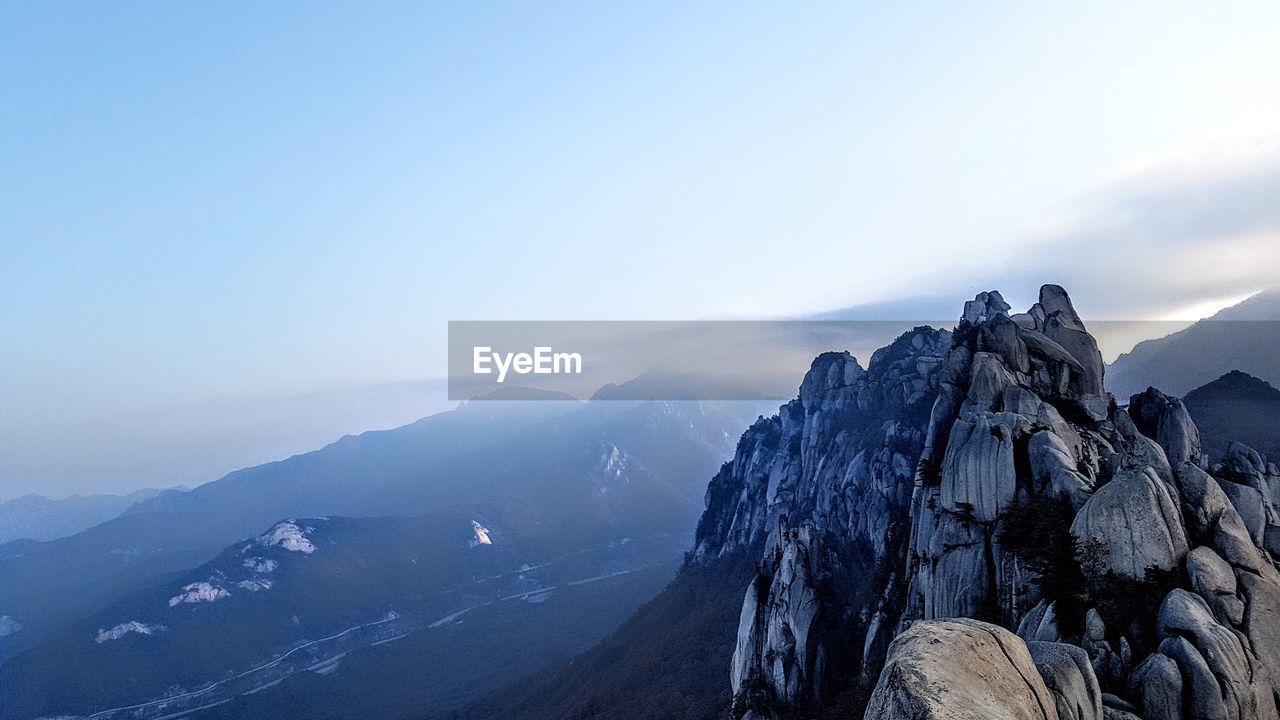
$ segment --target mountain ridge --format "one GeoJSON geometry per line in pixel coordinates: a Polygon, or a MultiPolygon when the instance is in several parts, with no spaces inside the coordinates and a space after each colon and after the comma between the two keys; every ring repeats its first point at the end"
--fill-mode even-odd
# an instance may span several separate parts
{"type": "MultiPolygon", "coordinates": [[[[1154,389],[1132,395],[1124,407],[1104,391],[1104,367],[1096,344],[1063,288],[1047,284],[1029,311],[1015,314],[994,290],[968,301],[954,333],[917,328],[874,355],[865,369],[847,354],[827,353],[815,359],[796,399],[745,431],[733,458],[711,481],[695,541],[678,578],[643,614],[647,627],[626,626],[584,659],[640,635],[669,646],[676,668],[649,668],[645,690],[628,689],[609,673],[637,671],[625,653],[596,673],[585,667],[542,678],[512,706],[492,697],[493,716],[619,718],[609,707],[630,707],[628,718],[705,717],[716,690],[669,693],[683,684],[679,667],[705,650],[683,646],[679,636],[704,633],[680,625],[685,608],[670,595],[692,585],[703,564],[744,552],[759,558],[736,594],[742,599],[728,672],[732,700],[715,715],[754,720],[800,716],[906,720],[931,702],[928,687],[974,688],[977,698],[998,698],[1012,718],[1180,717],[1184,694],[1202,705],[1188,712],[1243,718],[1276,718],[1280,671],[1280,575],[1272,556],[1280,547],[1280,477],[1262,455],[1236,442],[1222,462],[1210,463],[1184,402],[1154,389]],[[1011,687],[1029,688],[1037,700],[1027,705],[1008,694],[1011,687]],[[605,699],[591,689],[605,682],[618,694],[605,699]],[[968,663],[980,674],[964,679],[968,663]]],[[[977,706],[951,714],[944,704],[927,717],[983,717],[977,706]]]]}
{"type": "Polygon", "coordinates": [[[1233,370],[1241,370],[1275,384],[1280,383],[1280,288],[1261,292],[1173,334],[1140,342],[1108,366],[1108,389],[1122,399],[1153,385],[1172,395],[1181,396],[1233,370]]]}

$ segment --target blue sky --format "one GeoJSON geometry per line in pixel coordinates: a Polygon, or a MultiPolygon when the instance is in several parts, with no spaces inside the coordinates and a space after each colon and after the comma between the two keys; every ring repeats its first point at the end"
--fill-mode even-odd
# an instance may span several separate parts
{"type": "Polygon", "coordinates": [[[0,495],[202,482],[244,463],[302,449],[331,433],[408,420],[415,411],[333,414],[320,429],[287,417],[265,427],[236,420],[277,400],[429,379],[441,373],[448,319],[665,319],[791,315],[888,300],[1002,287],[1018,301],[1042,280],[1064,281],[1088,316],[1185,317],[1260,288],[1275,261],[1277,151],[1280,12],[1274,3],[1185,4],[920,4],[574,3],[48,3],[0,6],[0,302],[0,495]],[[1172,264],[1144,286],[1125,275],[1154,254],[1172,264]],[[176,413],[186,419],[160,441],[155,425],[176,413]]]}

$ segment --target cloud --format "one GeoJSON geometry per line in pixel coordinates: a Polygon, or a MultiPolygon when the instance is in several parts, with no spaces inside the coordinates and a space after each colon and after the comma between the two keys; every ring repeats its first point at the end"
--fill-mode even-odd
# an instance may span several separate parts
{"type": "MultiPolygon", "coordinates": [[[[1005,253],[975,252],[969,260],[937,268],[928,276],[912,282],[913,289],[928,288],[927,293],[906,292],[900,298],[821,313],[818,317],[848,319],[958,318],[962,301],[983,290],[997,289],[1019,310],[1034,302],[1040,285],[1051,282],[1066,287],[1085,320],[1164,321],[1198,319],[1265,289],[1280,286],[1274,270],[1280,266],[1280,135],[1201,140],[1159,154],[1139,157],[1106,175],[1067,206],[1060,216],[1032,230],[1009,236],[1005,253]]],[[[1160,322],[1152,330],[1160,334],[1173,331],[1160,322]]]]}
{"type": "Polygon", "coordinates": [[[1009,266],[1009,275],[1019,286],[1053,281],[1068,287],[1086,316],[1114,319],[1163,319],[1227,304],[1249,294],[1276,285],[1275,268],[1280,267],[1280,136],[1234,141],[1198,142],[1155,157],[1139,159],[1078,200],[1070,218],[1025,249],[1009,266]]]}
{"type": "Polygon", "coordinates": [[[914,288],[927,288],[927,293],[907,293],[901,298],[831,311],[817,316],[826,319],[914,319],[929,321],[958,318],[963,301],[984,290],[998,289],[1017,311],[1031,306],[1042,283],[1063,285],[1098,340],[1108,362],[1140,340],[1164,336],[1263,290],[1280,288],[1275,269],[1280,267],[1280,136],[1238,136],[1234,139],[1210,139],[1189,143],[1160,154],[1139,157],[1101,178],[1094,187],[1076,198],[1056,220],[1009,238],[1004,253],[974,252],[968,261],[934,269],[931,276],[911,283],[914,288]]]}

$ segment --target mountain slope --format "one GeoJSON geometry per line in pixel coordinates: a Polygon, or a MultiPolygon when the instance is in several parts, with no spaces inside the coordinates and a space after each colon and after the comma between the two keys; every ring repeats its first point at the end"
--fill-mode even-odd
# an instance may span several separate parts
{"type": "Polygon", "coordinates": [[[282,521],[257,537],[238,542],[205,565],[117,601],[99,613],[66,626],[0,667],[0,685],[20,699],[0,709],[0,718],[28,718],[46,714],[81,713],[145,704],[129,717],[160,717],[184,708],[231,700],[259,716],[295,714],[301,702],[322,702],[331,717],[396,717],[414,708],[441,709],[517,679],[594,642],[660,586],[673,570],[684,536],[625,537],[595,547],[569,546],[556,523],[542,522],[539,509],[513,501],[498,501],[467,510],[456,508],[413,518],[317,518],[282,521]],[[450,652],[450,672],[434,672],[431,683],[388,684],[387,676],[414,670],[382,664],[446,649],[450,652]],[[340,664],[339,680],[308,681],[305,672],[340,664]],[[398,647],[369,654],[369,649],[393,640],[398,647]]]}
{"type": "Polygon", "coordinates": [[[476,587],[473,578],[504,577],[539,554],[522,555],[524,543],[504,542],[481,544],[469,513],[444,513],[418,518],[313,518],[279,522],[261,535],[230,547],[210,562],[171,581],[131,595],[91,617],[68,626],[0,668],[0,682],[13,699],[0,713],[12,718],[98,710],[191,691],[232,671],[243,672],[299,645],[355,627],[371,625],[372,641],[406,631],[412,621],[401,617],[411,613],[418,621],[446,615],[457,603],[441,591],[455,587],[460,597],[480,597],[487,589],[476,587]]]}
{"type": "Polygon", "coordinates": [[[602,720],[608,717],[632,720],[665,720],[669,718],[717,718],[727,714],[732,697],[726,674],[733,651],[741,597],[730,589],[744,587],[755,573],[755,557],[744,549],[704,562],[686,566],[657,597],[645,604],[604,640],[564,665],[487,696],[457,715],[461,718],[495,720],[526,718],[533,720],[602,720]]]}
{"type": "Polygon", "coordinates": [[[143,489],[124,495],[76,495],[56,500],[38,495],[26,495],[0,504],[0,544],[19,539],[46,541],[74,534],[118,516],[134,504],[154,497],[164,491],[157,489],[143,489]]]}
{"type": "Polygon", "coordinates": [[[547,668],[565,664],[627,618],[646,599],[656,595],[676,570],[677,556],[665,553],[661,562],[639,566],[625,574],[604,573],[565,583],[550,592],[516,597],[471,611],[448,624],[412,633],[389,642],[357,650],[314,671],[294,674],[278,685],[234,698],[231,702],[200,714],[200,718],[293,717],[320,719],[416,718],[420,720],[472,716],[464,710],[467,702],[547,668]]]}
{"type": "Polygon", "coordinates": [[[80,533],[48,542],[16,541],[0,546],[0,615],[15,616],[25,629],[0,641],[0,660],[36,642],[42,634],[103,607],[121,594],[141,587],[150,578],[191,568],[212,558],[228,543],[252,534],[283,517],[351,514],[358,501],[377,488],[412,476],[423,490],[415,507],[403,506],[391,514],[406,514],[456,503],[456,495],[445,491],[447,477],[431,475],[432,466],[449,458],[500,442],[532,425],[572,412],[581,406],[577,401],[548,402],[475,402],[457,410],[436,414],[400,428],[346,437],[319,450],[234,473],[189,491],[168,491],[131,507],[126,513],[80,533]],[[433,486],[441,489],[434,497],[429,491],[433,486]]]}
{"type": "Polygon", "coordinates": [[[1255,295],[1181,331],[1162,338],[1144,341],[1116,359],[1107,369],[1107,389],[1121,400],[1152,386],[1174,395],[1182,395],[1233,370],[1240,370],[1275,384],[1280,383],[1280,290],[1271,290],[1255,295]]]}

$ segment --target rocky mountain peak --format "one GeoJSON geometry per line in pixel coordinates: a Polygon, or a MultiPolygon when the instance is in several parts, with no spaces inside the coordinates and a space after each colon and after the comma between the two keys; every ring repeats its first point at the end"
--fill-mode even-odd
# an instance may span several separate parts
{"type": "Polygon", "coordinates": [[[840,388],[854,384],[865,372],[856,359],[846,351],[841,352],[827,352],[816,357],[801,384],[799,394],[801,401],[807,404],[819,402],[822,398],[840,388]]]}
{"type": "Polygon", "coordinates": [[[976,670],[991,684],[1024,693],[1009,717],[1103,718],[1127,712],[1153,720],[1190,697],[1198,717],[1276,718],[1280,663],[1280,580],[1272,556],[1280,542],[1280,478],[1263,456],[1242,445],[1209,468],[1193,421],[1181,401],[1150,388],[1121,407],[1103,389],[1103,365],[1096,344],[1063,287],[1044,285],[1036,305],[1017,315],[995,290],[966,303],[955,333],[919,327],[873,355],[865,371],[846,353],[819,356],[800,388],[800,397],[744,434],[734,459],[713,479],[693,561],[733,547],[756,548],[761,560],[743,602],[731,672],[736,717],[780,717],[839,695],[871,708],[875,718],[962,717],[942,709],[912,714],[936,700],[927,688],[958,688],[956,679],[976,670]],[[991,661],[986,671],[970,666],[982,654],[991,661]]]}
{"type": "Polygon", "coordinates": [[[962,316],[963,321],[974,324],[983,322],[997,315],[1006,315],[1011,308],[998,291],[994,290],[980,293],[971,301],[966,302],[964,308],[962,316]]]}

